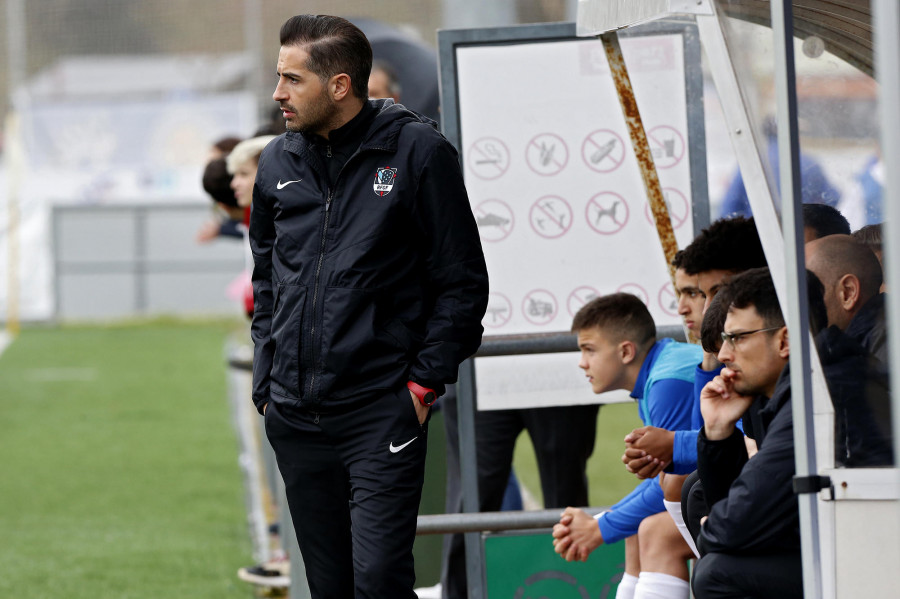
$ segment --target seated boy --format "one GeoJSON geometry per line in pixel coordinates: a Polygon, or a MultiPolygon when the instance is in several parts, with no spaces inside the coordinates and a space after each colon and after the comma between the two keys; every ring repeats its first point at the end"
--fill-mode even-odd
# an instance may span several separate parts
{"type": "MultiPolygon", "coordinates": [[[[657,341],[654,321],[645,305],[633,295],[618,293],[593,299],[575,315],[572,330],[577,333],[581,356],[579,365],[585,372],[594,392],[599,393],[620,389],[629,390],[638,403],[639,415],[645,424],[675,430],[688,429],[691,422],[694,368],[701,358],[701,347],[665,339],[657,341]]],[[[617,599],[631,598],[641,586],[654,587],[654,591],[668,597],[688,597],[687,577],[641,572],[637,532],[643,518],[665,511],[663,493],[657,477],[641,483],[627,496],[595,520],[582,510],[570,507],[565,510],[553,531],[555,551],[568,561],[586,560],[590,552],[602,544],[626,539],[626,574],[619,586],[617,599]]]]}

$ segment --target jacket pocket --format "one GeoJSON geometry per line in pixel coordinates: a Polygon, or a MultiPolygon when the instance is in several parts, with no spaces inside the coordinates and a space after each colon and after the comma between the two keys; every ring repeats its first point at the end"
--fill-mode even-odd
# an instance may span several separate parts
{"type": "Polygon", "coordinates": [[[302,330],[307,292],[306,286],[279,284],[276,289],[272,328],[272,338],[275,344],[271,377],[272,381],[284,394],[294,398],[300,398],[301,370],[300,363],[302,330]]]}
{"type": "Polygon", "coordinates": [[[323,395],[339,398],[353,396],[396,385],[406,372],[411,334],[391,312],[389,305],[378,306],[378,292],[371,290],[332,287],[327,289],[323,310],[322,343],[320,350],[324,365],[321,391],[323,395]]]}

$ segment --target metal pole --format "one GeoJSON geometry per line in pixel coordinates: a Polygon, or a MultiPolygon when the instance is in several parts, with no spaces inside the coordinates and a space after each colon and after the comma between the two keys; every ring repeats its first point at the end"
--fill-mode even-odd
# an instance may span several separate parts
{"type": "MultiPolygon", "coordinates": [[[[459,456],[463,505],[463,513],[474,514],[479,512],[480,505],[478,489],[476,442],[475,437],[476,384],[475,359],[471,357],[460,366],[457,393],[459,456]]],[[[483,549],[479,532],[465,533],[466,568],[468,593],[469,599],[483,599],[486,595],[483,556],[483,549]]]]}
{"type": "Polygon", "coordinates": [[[24,0],[7,0],[6,6],[7,24],[7,62],[10,104],[14,104],[14,95],[25,82],[27,53],[26,44],[25,7],[24,0]]]}
{"type": "Polygon", "coordinates": [[[7,327],[9,334],[15,337],[19,331],[19,301],[20,297],[19,252],[19,227],[20,223],[19,192],[24,166],[24,150],[21,143],[21,120],[16,109],[15,95],[24,89],[27,54],[25,32],[25,7],[24,0],[7,0],[7,52],[9,96],[9,112],[5,119],[7,139],[7,150],[5,160],[7,164],[8,182],[7,196],[8,222],[7,246],[8,250],[7,301],[7,327]]]}
{"type": "Polygon", "coordinates": [[[246,51],[250,57],[251,64],[250,68],[249,83],[253,96],[257,103],[256,110],[256,117],[268,122],[268,115],[263,106],[274,106],[273,102],[265,103],[265,99],[272,90],[266,88],[264,74],[270,71],[263,69],[263,29],[262,8],[260,0],[244,0],[244,34],[246,51]]]}
{"type": "Polygon", "coordinates": [[[642,120],[626,64],[620,46],[617,33],[614,31],[600,36],[604,47],[622,111],[639,167],[659,239],[662,246],[670,278],[675,285],[672,261],[678,249],[669,213],[642,120]]]}
{"type": "MultiPolygon", "coordinates": [[[[541,529],[552,528],[560,519],[560,509],[547,509],[545,510],[487,512],[475,514],[454,514],[420,515],[417,519],[417,535],[448,534],[464,532],[499,531],[541,529]]],[[[593,516],[608,510],[608,507],[582,507],[584,511],[593,516]]]]}
{"type": "MultiPolygon", "coordinates": [[[[900,7],[896,0],[872,0],[872,22],[874,42],[874,61],[876,78],[879,85],[879,101],[882,161],[886,165],[897,165],[900,158],[900,61],[900,7]]],[[[883,225],[883,237],[886,245],[883,266],[888,287],[895,292],[887,294],[887,311],[889,331],[889,357],[891,373],[900,373],[900,295],[897,291],[900,279],[900,260],[895,259],[900,251],[900,168],[886,168],[882,199],[886,220],[883,225]]],[[[900,398],[895,392],[892,396],[892,415],[895,464],[900,464],[900,398]]],[[[892,376],[892,386],[896,388],[896,378],[892,376]]]]}
{"type": "MultiPolygon", "coordinates": [[[[783,236],[785,240],[785,271],[787,287],[787,300],[784,304],[791,344],[790,365],[796,472],[796,476],[807,476],[817,473],[810,371],[810,339],[808,325],[808,304],[803,235],[795,67],[793,48],[793,15],[791,1],[773,0],[771,4],[777,109],[783,236]]],[[[822,576],[819,549],[818,512],[818,495],[814,493],[798,494],[804,593],[806,597],[822,597],[822,576]]]]}

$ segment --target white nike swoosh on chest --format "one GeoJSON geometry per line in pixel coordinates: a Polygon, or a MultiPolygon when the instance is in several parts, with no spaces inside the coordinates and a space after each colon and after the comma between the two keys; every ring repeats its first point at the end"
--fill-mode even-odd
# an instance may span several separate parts
{"type": "Polygon", "coordinates": [[[290,184],[302,181],[302,179],[298,180],[288,181],[282,183],[280,179],[276,186],[278,190],[280,190],[290,184]]]}
{"type": "Polygon", "coordinates": [[[393,442],[390,443],[389,447],[390,453],[397,453],[403,449],[417,439],[415,436],[414,438],[407,442],[403,444],[398,446],[394,446],[393,442]]]}

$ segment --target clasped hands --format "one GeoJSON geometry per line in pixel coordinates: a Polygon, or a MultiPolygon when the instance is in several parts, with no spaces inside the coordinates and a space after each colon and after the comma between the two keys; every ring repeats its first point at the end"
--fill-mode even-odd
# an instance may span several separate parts
{"type": "Polygon", "coordinates": [[[641,479],[653,478],[662,472],[672,461],[675,433],[658,427],[646,426],[635,429],[624,438],[626,448],[622,458],[627,470],[641,479]]]}

